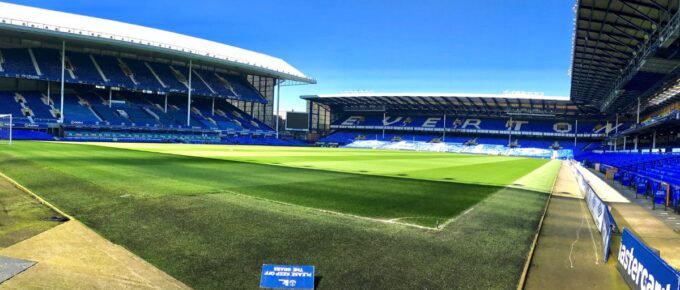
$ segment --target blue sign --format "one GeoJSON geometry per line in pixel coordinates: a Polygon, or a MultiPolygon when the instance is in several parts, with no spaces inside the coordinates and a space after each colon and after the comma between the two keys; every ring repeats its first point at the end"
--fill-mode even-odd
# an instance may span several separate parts
{"type": "Polygon", "coordinates": [[[260,284],[260,288],[283,289],[314,289],[314,266],[288,265],[278,265],[264,264],[262,267],[261,279],[260,284]]]}
{"type": "Polygon", "coordinates": [[[648,289],[671,290],[676,290],[680,289],[680,274],[659,257],[656,253],[631,233],[628,229],[624,228],[618,257],[617,268],[631,289],[639,289],[644,290],[648,289]]]}

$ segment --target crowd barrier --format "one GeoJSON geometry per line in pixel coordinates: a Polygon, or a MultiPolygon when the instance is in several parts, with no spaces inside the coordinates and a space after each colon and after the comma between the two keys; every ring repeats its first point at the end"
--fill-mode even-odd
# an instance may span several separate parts
{"type": "Polygon", "coordinates": [[[603,261],[606,263],[608,259],[610,251],[610,243],[613,230],[618,228],[607,204],[603,201],[599,197],[595,191],[590,185],[578,169],[576,165],[572,164],[571,168],[577,180],[580,189],[588,206],[589,210],[597,228],[601,235],[603,254],[603,261]]]}
{"type": "Polygon", "coordinates": [[[512,148],[502,145],[487,144],[467,145],[460,143],[447,143],[443,142],[437,143],[433,143],[421,141],[389,141],[367,140],[359,140],[343,146],[347,148],[360,148],[373,149],[396,150],[419,151],[444,152],[457,153],[482,154],[489,155],[514,156],[540,158],[569,159],[573,159],[573,150],[567,149],[556,150],[545,148],[512,148]]]}
{"type": "MultiPolygon", "coordinates": [[[[621,241],[618,253],[617,268],[620,273],[630,288],[644,290],[650,289],[661,290],[680,290],[680,272],[669,265],[650,247],[637,237],[627,228],[623,228],[621,241]]],[[[579,164],[575,163],[571,166],[580,188],[583,193],[590,212],[601,235],[604,254],[602,259],[606,262],[609,256],[612,233],[617,227],[607,204],[603,202],[578,169],[579,164]]]]}

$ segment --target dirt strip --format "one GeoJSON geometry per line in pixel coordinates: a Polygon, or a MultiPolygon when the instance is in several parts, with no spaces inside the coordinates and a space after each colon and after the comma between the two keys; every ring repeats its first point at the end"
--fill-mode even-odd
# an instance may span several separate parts
{"type": "Polygon", "coordinates": [[[69,221],[34,237],[1,250],[0,255],[35,261],[36,265],[0,285],[0,289],[178,289],[189,289],[185,285],[136,256],[125,249],[106,240],[79,222],[75,221],[69,221]]]}
{"type": "Polygon", "coordinates": [[[553,193],[529,270],[525,289],[628,289],[624,281],[620,276],[615,267],[615,258],[611,257],[606,265],[602,261],[602,251],[599,233],[596,229],[568,162],[563,162],[557,180],[553,189],[553,193]]]}
{"type": "MultiPolygon", "coordinates": [[[[108,241],[78,221],[70,216],[71,220],[19,242],[0,249],[0,256],[15,258],[37,262],[34,266],[0,284],[0,289],[190,289],[187,286],[125,249],[108,241]]],[[[6,186],[10,183],[18,189],[46,204],[50,205],[29,190],[23,187],[4,175],[0,174],[0,182],[6,186]]]]}

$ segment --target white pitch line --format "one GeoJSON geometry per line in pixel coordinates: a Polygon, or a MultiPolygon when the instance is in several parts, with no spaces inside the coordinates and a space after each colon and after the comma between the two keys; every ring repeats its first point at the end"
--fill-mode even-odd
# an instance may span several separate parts
{"type": "Polygon", "coordinates": [[[584,219],[587,217],[582,216],[580,225],[579,226],[576,231],[576,239],[571,243],[570,248],[570,252],[568,257],[570,262],[570,268],[574,268],[573,263],[572,257],[574,248],[574,246],[578,241],[580,237],[580,231],[584,224],[584,219]]]}
{"type": "MultiPolygon", "coordinates": [[[[215,192],[216,193],[227,193],[243,197],[279,204],[295,207],[301,208],[309,210],[346,217],[376,222],[406,226],[411,227],[428,230],[439,231],[443,229],[437,228],[429,227],[413,224],[395,221],[401,218],[392,219],[385,219],[373,218],[334,211],[310,207],[279,201],[258,197],[243,194],[236,192],[224,190],[225,191],[215,192]]],[[[406,218],[408,217],[401,217],[406,218]]]]}
{"type": "Polygon", "coordinates": [[[585,201],[580,203],[582,208],[583,211],[584,209],[584,213],[586,216],[586,220],[588,224],[588,227],[590,234],[593,246],[594,253],[595,257],[595,264],[598,265],[599,265],[599,257],[597,248],[597,244],[595,240],[590,222],[590,220],[588,217],[583,205],[585,202],[585,201]]]}
{"type": "Polygon", "coordinates": [[[446,221],[442,224],[440,225],[438,229],[443,229],[449,224],[461,217],[467,214],[473,210],[474,210],[476,206],[474,206],[472,207],[461,214],[454,217],[446,221]]]}

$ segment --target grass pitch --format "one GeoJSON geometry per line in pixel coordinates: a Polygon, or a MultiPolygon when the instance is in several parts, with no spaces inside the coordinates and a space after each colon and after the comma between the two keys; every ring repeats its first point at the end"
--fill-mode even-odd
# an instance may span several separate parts
{"type": "Polygon", "coordinates": [[[24,142],[0,150],[0,170],[12,177],[116,243],[120,244],[194,288],[257,288],[261,263],[314,264],[317,268],[318,287],[327,289],[348,288],[394,289],[427,288],[514,288],[531,241],[559,164],[535,159],[410,152],[387,152],[360,150],[231,146],[122,144],[135,146],[134,150],[85,145],[24,142]],[[504,187],[542,166],[542,176],[529,181],[531,190],[504,187]],[[429,230],[408,225],[431,228],[447,220],[452,221],[442,230],[429,230]],[[410,225],[394,224],[379,221],[401,222],[410,225]]]}
{"type": "Polygon", "coordinates": [[[49,221],[46,219],[58,215],[56,213],[27,194],[19,190],[5,180],[0,178],[0,249],[9,246],[38,234],[59,224],[58,222],[49,221]]]}

